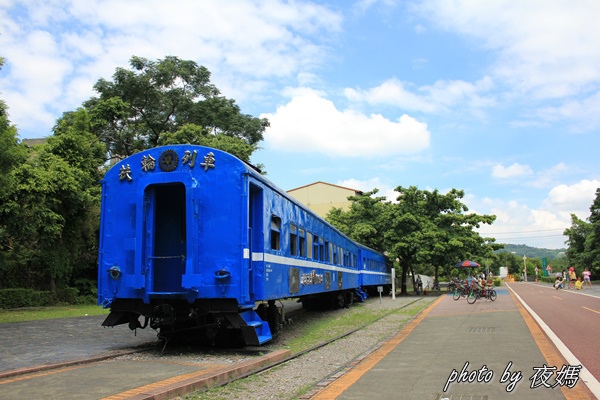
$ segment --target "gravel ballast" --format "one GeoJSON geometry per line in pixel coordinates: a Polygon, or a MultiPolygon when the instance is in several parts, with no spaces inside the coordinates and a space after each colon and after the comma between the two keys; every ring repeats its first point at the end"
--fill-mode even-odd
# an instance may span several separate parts
{"type": "MultiPolygon", "coordinates": [[[[373,351],[384,341],[397,333],[419,311],[425,308],[434,301],[437,297],[425,297],[410,305],[417,298],[412,296],[393,299],[389,297],[371,299],[364,303],[352,307],[363,307],[377,312],[384,311],[392,313],[358,331],[316,350],[300,356],[274,368],[241,380],[201,393],[194,393],[173,400],[193,399],[195,400],[216,399],[290,399],[309,398],[323,386],[373,351]],[[395,308],[399,312],[392,312],[395,308]]],[[[339,318],[340,314],[353,312],[352,308],[318,313],[307,312],[296,317],[293,322],[285,326],[280,335],[269,345],[260,348],[264,350],[287,348],[286,344],[297,336],[301,326],[305,324],[312,324],[326,318],[339,318]]],[[[174,357],[179,361],[205,363],[234,363],[248,359],[247,352],[242,351],[229,354],[213,353],[215,354],[181,353],[162,357],[174,357]]],[[[150,354],[139,354],[134,357],[156,357],[150,354]]]]}

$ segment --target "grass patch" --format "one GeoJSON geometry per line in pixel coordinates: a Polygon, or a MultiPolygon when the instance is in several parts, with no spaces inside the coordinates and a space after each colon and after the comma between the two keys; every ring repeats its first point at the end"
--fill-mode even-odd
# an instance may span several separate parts
{"type": "Polygon", "coordinates": [[[109,311],[97,305],[70,305],[68,306],[47,307],[4,310],[0,310],[0,323],[20,322],[61,318],[102,315],[107,315],[109,311]]]}
{"type": "Polygon", "coordinates": [[[314,346],[322,342],[336,337],[354,328],[360,327],[373,321],[384,315],[392,313],[404,315],[411,317],[429,305],[429,303],[420,302],[420,303],[403,308],[392,310],[384,308],[380,309],[369,307],[363,304],[355,304],[341,315],[337,312],[316,312],[314,318],[308,318],[306,322],[294,326],[295,336],[282,345],[287,347],[294,354],[314,346]]]}

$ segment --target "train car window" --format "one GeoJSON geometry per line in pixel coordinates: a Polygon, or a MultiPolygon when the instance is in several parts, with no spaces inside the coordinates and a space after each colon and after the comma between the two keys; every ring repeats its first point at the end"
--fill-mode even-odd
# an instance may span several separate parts
{"type": "Polygon", "coordinates": [[[325,251],[326,255],[325,258],[328,263],[331,263],[331,256],[332,258],[331,249],[331,244],[327,241],[325,241],[325,251]]]}
{"type": "Polygon", "coordinates": [[[311,233],[307,232],[307,249],[308,251],[307,258],[311,259],[312,258],[313,248],[313,242],[312,240],[313,236],[311,233]]]}
{"type": "Polygon", "coordinates": [[[281,233],[281,218],[277,217],[278,216],[273,215],[271,221],[271,249],[276,250],[280,250],[281,248],[280,231],[281,233]]]}
{"type": "Polygon", "coordinates": [[[337,250],[337,246],[333,245],[332,251],[333,259],[333,264],[338,264],[338,257],[337,250]]]}
{"type": "Polygon", "coordinates": [[[323,238],[320,238],[319,246],[320,250],[320,259],[321,261],[325,261],[327,257],[326,256],[326,242],[324,242],[323,238]]]}
{"type": "Polygon", "coordinates": [[[315,260],[319,260],[319,238],[317,235],[313,235],[313,259],[315,260]]]}
{"type": "Polygon", "coordinates": [[[298,240],[297,229],[296,225],[292,224],[290,224],[290,253],[293,257],[298,255],[298,240]]]}
{"type": "Polygon", "coordinates": [[[306,257],[306,240],[305,233],[304,229],[299,228],[299,252],[300,257],[306,257]]]}

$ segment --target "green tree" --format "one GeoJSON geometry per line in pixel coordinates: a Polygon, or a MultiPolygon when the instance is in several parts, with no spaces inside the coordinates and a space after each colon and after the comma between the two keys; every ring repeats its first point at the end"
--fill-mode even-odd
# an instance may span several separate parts
{"type": "Polygon", "coordinates": [[[381,231],[383,224],[382,218],[385,214],[385,210],[388,205],[385,203],[386,197],[374,197],[378,193],[378,189],[373,189],[372,191],[363,193],[359,195],[347,197],[352,202],[350,210],[346,212],[339,208],[334,208],[327,214],[327,220],[344,233],[356,241],[375,250],[382,252],[385,251],[382,233],[381,231]]]}
{"type": "Polygon", "coordinates": [[[75,112],[65,114],[58,122],[54,129],[54,134],[44,145],[30,149],[27,159],[14,168],[14,190],[5,198],[3,211],[6,218],[6,229],[13,244],[10,255],[10,266],[5,270],[7,280],[3,284],[15,287],[30,287],[53,290],[70,284],[76,271],[81,269],[95,271],[96,249],[100,191],[98,181],[101,175],[100,168],[104,161],[105,148],[89,131],[89,117],[85,110],[81,109],[75,112]]]}
{"type": "Polygon", "coordinates": [[[11,216],[9,210],[10,208],[8,203],[15,190],[16,185],[15,174],[15,169],[26,160],[27,154],[26,148],[19,141],[16,127],[10,123],[8,116],[6,104],[0,100],[0,273],[7,270],[7,255],[13,251],[15,245],[13,236],[7,226],[10,221],[11,216]]]}
{"type": "Polygon", "coordinates": [[[386,248],[400,260],[402,285],[402,293],[406,293],[406,278],[409,271],[415,276],[415,267],[431,264],[434,266],[434,276],[438,278],[438,271],[440,266],[451,266],[462,259],[474,256],[484,257],[491,254],[493,246],[486,244],[493,240],[481,237],[474,229],[479,228],[481,224],[492,224],[496,216],[467,213],[468,209],[461,201],[465,191],[453,189],[443,196],[438,190],[430,191],[420,190],[414,186],[407,188],[399,186],[394,190],[400,194],[392,205],[392,213],[387,220],[389,224],[386,230],[386,248]]]}
{"type": "Polygon", "coordinates": [[[268,121],[243,114],[233,100],[219,96],[220,92],[210,81],[210,73],[205,67],[197,65],[194,61],[184,60],[171,56],[157,62],[134,56],[130,61],[132,70],[117,68],[112,81],[101,79],[94,85],[94,89],[99,93],[99,97],[88,100],[84,105],[92,117],[93,131],[106,146],[111,158],[123,158],[141,150],[157,146],[161,143],[161,137],[166,134],[175,134],[166,140],[171,143],[172,138],[178,136],[177,131],[189,123],[198,126],[192,131],[188,131],[187,135],[193,132],[197,136],[229,136],[254,147],[262,139],[264,131],[269,125],[268,121]]]}
{"type": "Polygon", "coordinates": [[[188,144],[201,145],[222,150],[234,155],[249,164],[251,155],[258,148],[257,144],[250,144],[237,138],[225,135],[203,135],[204,128],[194,124],[187,124],[178,129],[176,132],[163,134],[159,140],[158,145],[162,146],[172,144],[188,144]]]}
{"type": "Polygon", "coordinates": [[[429,247],[424,248],[422,258],[434,266],[434,278],[438,279],[439,267],[448,272],[455,263],[466,258],[472,258],[479,262],[483,267],[487,267],[486,262],[493,257],[493,251],[503,246],[494,243],[495,238],[484,238],[474,230],[484,224],[492,224],[496,217],[492,215],[480,215],[473,213],[467,213],[468,207],[461,202],[465,191],[454,189],[445,194],[440,194],[437,189],[431,192],[425,192],[426,204],[426,210],[433,227],[427,231],[427,243],[429,247]]]}
{"type": "Polygon", "coordinates": [[[596,191],[596,196],[590,207],[590,215],[586,222],[573,214],[571,216],[571,227],[566,229],[563,234],[568,237],[566,254],[569,263],[575,267],[579,273],[586,267],[590,269],[592,275],[597,277],[600,273],[600,187],[596,191]]]}
{"type": "Polygon", "coordinates": [[[483,223],[493,223],[495,216],[481,216],[473,213],[465,214],[468,209],[460,200],[464,195],[464,191],[454,190],[442,196],[436,189],[432,192],[421,190],[413,186],[406,188],[399,186],[396,190],[399,194],[395,202],[387,201],[382,197],[374,197],[377,189],[359,196],[348,197],[353,202],[349,211],[345,212],[340,209],[334,209],[328,216],[328,221],[355,240],[387,254],[394,260],[398,260],[400,265],[401,291],[404,295],[407,291],[407,276],[410,271],[414,277],[415,270],[433,262],[436,278],[438,266],[452,265],[462,258],[474,254],[484,256],[490,254],[494,247],[489,244],[473,230],[483,223]]]}
{"type": "Polygon", "coordinates": [[[72,274],[67,281],[72,285],[75,278],[84,278],[90,280],[97,280],[97,266],[98,238],[101,188],[99,183],[103,176],[106,153],[106,148],[91,131],[90,116],[85,109],[81,108],[73,112],[67,112],[58,120],[54,128],[54,135],[49,138],[46,147],[47,151],[65,161],[73,171],[73,175],[76,179],[75,183],[78,193],[60,199],[63,206],[64,229],[61,238],[61,245],[69,256],[69,263],[72,267],[72,274]]]}

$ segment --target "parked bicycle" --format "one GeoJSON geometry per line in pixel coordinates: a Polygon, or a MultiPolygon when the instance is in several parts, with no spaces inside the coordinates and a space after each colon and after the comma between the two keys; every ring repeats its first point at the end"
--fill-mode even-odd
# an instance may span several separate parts
{"type": "Polygon", "coordinates": [[[495,290],[491,281],[487,281],[485,285],[481,285],[477,282],[473,282],[466,300],[469,304],[473,304],[480,298],[484,298],[488,300],[495,301],[497,297],[497,294],[495,290]]]}
{"type": "Polygon", "coordinates": [[[462,297],[466,297],[469,293],[470,290],[466,282],[459,281],[455,281],[454,284],[453,299],[456,301],[460,299],[462,297]]]}

